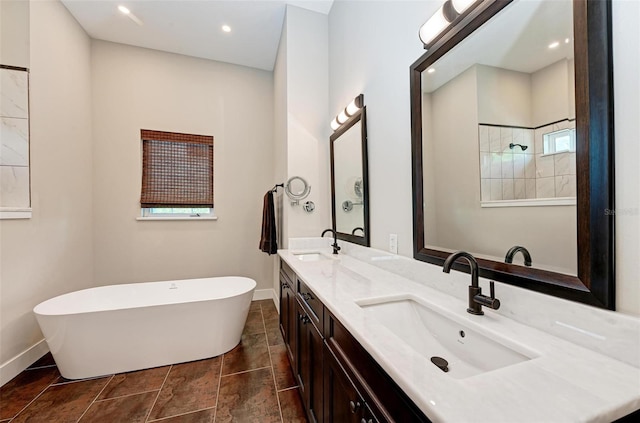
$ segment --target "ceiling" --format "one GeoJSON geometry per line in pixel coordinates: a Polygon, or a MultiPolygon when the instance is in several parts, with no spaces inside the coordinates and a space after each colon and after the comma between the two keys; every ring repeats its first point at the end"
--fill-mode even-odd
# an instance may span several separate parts
{"type": "Polygon", "coordinates": [[[559,0],[546,2],[519,0],[511,4],[437,61],[432,67],[436,71],[430,74],[423,72],[422,83],[424,93],[432,92],[475,64],[479,64],[527,73],[533,73],[560,60],[573,58],[573,12],[571,0],[559,0]],[[559,41],[559,46],[550,50],[549,45],[555,41],[559,41]],[[569,42],[565,43],[566,38],[569,42]]]}
{"type": "Polygon", "coordinates": [[[246,66],[266,70],[273,70],[285,14],[286,3],[324,14],[329,13],[334,0],[131,0],[62,0],[62,2],[84,29],[92,38],[246,66]],[[119,5],[125,6],[141,21],[142,26],[117,10],[119,5]],[[231,33],[222,32],[221,25],[230,25],[231,33]]]}

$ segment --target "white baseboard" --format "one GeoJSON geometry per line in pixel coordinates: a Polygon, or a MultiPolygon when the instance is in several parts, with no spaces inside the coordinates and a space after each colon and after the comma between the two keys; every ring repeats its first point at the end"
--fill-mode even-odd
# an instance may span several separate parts
{"type": "Polygon", "coordinates": [[[279,300],[278,295],[276,291],[277,290],[272,290],[273,294],[272,298],[274,302],[277,312],[280,313],[279,306],[280,301],[279,300]]]}
{"type": "Polygon", "coordinates": [[[278,302],[275,291],[274,289],[258,289],[254,291],[252,302],[253,301],[272,299],[274,302],[275,307],[276,305],[276,309],[278,309],[278,302]]]}
{"type": "Polygon", "coordinates": [[[48,346],[44,339],[34,345],[1,365],[0,366],[0,386],[4,385],[44,355],[49,351],[48,346]]]}

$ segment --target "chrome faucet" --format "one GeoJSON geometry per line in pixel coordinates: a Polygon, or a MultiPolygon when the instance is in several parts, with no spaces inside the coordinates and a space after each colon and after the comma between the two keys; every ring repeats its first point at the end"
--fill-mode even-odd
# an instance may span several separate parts
{"type": "Polygon", "coordinates": [[[490,281],[490,297],[482,294],[481,287],[479,286],[478,273],[478,264],[475,258],[469,253],[462,251],[457,251],[449,256],[445,261],[443,265],[443,272],[450,273],[451,267],[458,258],[463,258],[467,260],[471,269],[471,276],[472,280],[471,284],[468,288],[468,305],[467,312],[476,315],[483,315],[482,306],[485,306],[490,308],[496,310],[500,307],[500,301],[495,298],[494,282],[490,281]]]}
{"type": "Polygon", "coordinates": [[[337,241],[337,232],[333,229],[327,229],[322,232],[321,237],[324,237],[325,233],[330,232],[333,234],[334,238],[334,242],[331,246],[333,247],[333,254],[336,255],[338,254],[338,251],[342,248],[338,246],[337,241]]]}
{"type": "Polygon", "coordinates": [[[513,263],[513,259],[516,253],[521,252],[524,258],[524,264],[529,267],[532,266],[532,261],[531,256],[529,252],[525,247],[521,246],[512,246],[508,251],[505,257],[505,263],[509,264],[513,263]]]}

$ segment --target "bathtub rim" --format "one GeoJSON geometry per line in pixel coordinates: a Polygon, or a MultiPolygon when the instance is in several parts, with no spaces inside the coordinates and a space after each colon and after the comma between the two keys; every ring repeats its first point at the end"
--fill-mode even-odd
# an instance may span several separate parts
{"type": "Polygon", "coordinates": [[[241,296],[255,291],[257,287],[257,283],[253,278],[242,276],[216,276],[212,277],[183,279],[176,279],[160,281],[152,281],[105,285],[67,292],[45,300],[37,304],[31,311],[37,316],[48,317],[55,317],[72,316],[93,313],[101,313],[157,307],[163,307],[182,304],[190,304],[206,302],[224,301],[224,300],[241,296]],[[90,310],[77,311],[73,312],[62,308],[56,313],[38,311],[44,304],[56,301],[63,297],[73,294],[105,288],[132,285],[136,285],[185,282],[197,280],[216,279],[224,279],[226,278],[242,279],[253,282],[253,286],[249,289],[243,290],[234,294],[216,298],[208,298],[196,299],[174,302],[155,303],[143,305],[113,308],[105,308],[90,310]]]}

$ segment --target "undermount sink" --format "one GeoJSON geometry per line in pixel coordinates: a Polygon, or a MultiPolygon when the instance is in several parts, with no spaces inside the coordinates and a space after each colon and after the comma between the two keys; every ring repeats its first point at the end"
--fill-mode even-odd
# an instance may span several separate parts
{"type": "Polygon", "coordinates": [[[318,252],[310,252],[308,253],[293,253],[293,254],[298,260],[305,261],[314,261],[326,260],[330,259],[323,254],[318,252]]]}
{"type": "Polygon", "coordinates": [[[420,354],[431,360],[431,362],[453,378],[462,379],[526,361],[535,358],[536,354],[504,338],[483,331],[461,318],[445,311],[413,295],[399,295],[390,297],[366,299],[355,301],[369,315],[391,331],[405,343],[420,354]],[[439,358],[444,359],[444,364],[439,358]]]}

